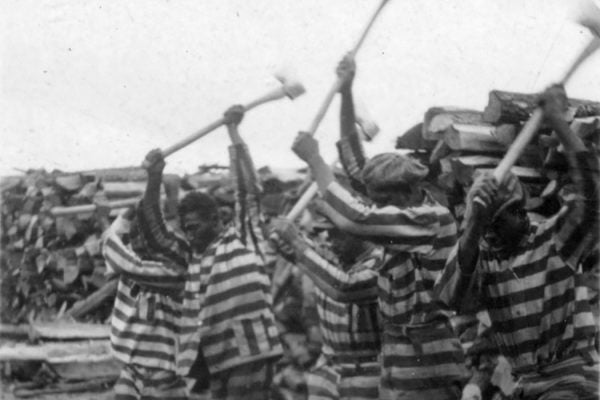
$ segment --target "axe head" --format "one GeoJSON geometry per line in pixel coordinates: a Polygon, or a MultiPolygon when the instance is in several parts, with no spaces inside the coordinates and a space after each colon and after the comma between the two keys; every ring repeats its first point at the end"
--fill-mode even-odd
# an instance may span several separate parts
{"type": "Polygon", "coordinates": [[[600,11],[599,4],[591,0],[582,0],[577,4],[576,17],[576,21],[580,24],[589,29],[594,36],[600,38],[600,11]]]}
{"type": "Polygon", "coordinates": [[[305,93],[305,89],[301,82],[286,75],[280,72],[275,75],[276,79],[280,81],[283,86],[283,90],[288,97],[292,100],[300,96],[305,93]]]}
{"type": "Polygon", "coordinates": [[[376,122],[371,118],[370,114],[363,103],[357,99],[354,99],[355,109],[355,113],[356,125],[362,140],[368,142],[372,141],[374,137],[378,134],[380,130],[376,122]]]}

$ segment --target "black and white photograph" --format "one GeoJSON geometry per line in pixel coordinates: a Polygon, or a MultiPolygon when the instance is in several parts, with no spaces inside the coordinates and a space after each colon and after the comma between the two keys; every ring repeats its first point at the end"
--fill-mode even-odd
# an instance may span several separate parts
{"type": "Polygon", "coordinates": [[[89,400],[598,400],[600,391],[600,0],[325,0],[3,0],[0,11],[0,399],[89,400]]]}

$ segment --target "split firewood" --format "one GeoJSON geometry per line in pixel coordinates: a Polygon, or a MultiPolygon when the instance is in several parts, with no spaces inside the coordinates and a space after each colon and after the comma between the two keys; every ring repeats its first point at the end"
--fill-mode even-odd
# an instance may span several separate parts
{"type": "Polygon", "coordinates": [[[118,283],[117,278],[109,281],[101,288],[83,300],[76,302],[64,315],[77,319],[83,317],[94,310],[108,300],[113,298],[116,294],[118,283]]]}
{"type": "MultiPolygon", "coordinates": [[[[494,90],[489,93],[489,100],[483,114],[483,120],[488,123],[497,124],[501,123],[518,124],[527,120],[538,105],[538,94],[526,94],[494,90]]],[[[600,102],[585,100],[573,99],[569,99],[567,115],[568,119],[581,118],[600,115],[600,102]]]]}
{"type": "Polygon", "coordinates": [[[443,140],[452,150],[461,151],[467,151],[489,153],[503,153],[507,149],[506,145],[499,142],[494,135],[495,127],[491,125],[478,125],[456,124],[451,124],[446,130],[443,135],[443,140]]]}
{"type": "Polygon", "coordinates": [[[86,323],[81,323],[62,320],[46,323],[31,323],[30,328],[34,337],[44,339],[63,340],[86,339],[105,339],[109,338],[110,332],[110,327],[102,324],[86,323]]]}
{"type": "Polygon", "coordinates": [[[414,126],[397,138],[396,144],[395,148],[399,149],[420,150],[431,151],[435,148],[437,141],[427,140],[423,137],[423,125],[421,123],[414,126]]]}
{"type": "Polygon", "coordinates": [[[477,125],[483,122],[483,113],[479,111],[474,110],[449,107],[432,107],[425,113],[424,120],[422,127],[422,137],[427,140],[441,140],[443,136],[444,131],[453,124],[470,124],[477,125]]]}
{"type": "Polygon", "coordinates": [[[50,363],[79,362],[84,362],[112,358],[110,341],[106,340],[91,340],[60,342],[48,342],[40,344],[14,343],[8,343],[0,345],[0,361],[22,360],[41,361],[46,361],[50,363]]]}
{"type": "Polygon", "coordinates": [[[31,398],[51,394],[86,392],[108,390],[113,385],[117,377],[105,377],[77,382],[58,382],[39,388],[31,388],[19,386],[15,387],[13,393],[16,397],[25,398],[31,398]]]}

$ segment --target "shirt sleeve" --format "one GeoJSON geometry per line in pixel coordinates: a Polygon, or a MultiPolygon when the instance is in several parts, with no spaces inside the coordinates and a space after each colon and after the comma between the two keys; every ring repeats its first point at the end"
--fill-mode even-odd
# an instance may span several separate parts
{"type": "Polygon", "coordinates": [[[123,222],[119,217],[105,233],[103,240],[103,255],[106,261],[107,267],[110,271],[120,274],[138,283],[159,289],[183,289],[185,281],[185,269],[175,263],[171,263],[156,261],[150,261],[141,259],[123,243],[118,233],[123,231],[122,227],[123,222]]]}
{"type": "Polygon", "coordinates": [[[263,248],[265,240],[263,232],[263,222],[260,203],[260,197],[262,190],[255,168],[246,144],[244,143],[238,143],[229,147],[230,157],[230,174],[235,186],[235,198],[236,226],[241,240],[244,245],[253,244],[259,255],[263,256],[265,251],[263,248]]]}
{"type": "Polygon", "coordinates": [[[353,189],[362,194],[366,195],[366,188],[362,178],[362,171],[366,162],[366,160],[362,143],[356,130],[352,132],[343,134],[341,139],[337,143],[338,154],[342,165],[350,181],[350,184],[353,189]]]}
{"type": "Polygon", "coordinates": [[[140,228],[140,232],[143,237],[149,253],[154,253],[158,257],[167,259],[185,268],[191,255],[191,249],[189,244],[185,238],[177,234],[166,225],[160,205],[160,183],[148,183],[144,196],[136,209],[136,217],[140,228]]]}
{"type": "Polygon", "coordinates": [[[572,163],[569,173],[572,181],[576,189],[576,193],[568,197],[565,205],[559,214],[554,227],[554,243],[563,260],[572,268],[576,270],[579,261],[593,250],[599,239],[599,188],[600,182],[598,157],[590,152],[579,152],[572,156],[572,163]]]}
{"type": "Polygon", "coordinates": [[[477,271],[480,270],[480,263],[479,259],[472,275],[467,275],[463,273],[458,259],[459,244],[457,243],[451,250],[445,266],[435,283],[433,291],[435,298],[458,312],[465,312],[467,308],[472,312],[473,304],[478,303],[479,297],[479,281],[477,271]]]}
{"type": "Polygon", "coordinates": [[[378,294],[377,283],[377,273],[374,269],[364,268],[357,271],[347,272],[329,262],[307,243],[296,239],[293,243],[287,243],[294,249],[296,265],[305,273],[310,277],[314,284],[326,294],[334,300],[341,302],[349,302],[354,303],[375,300],[378,294]]]}
{"type": "Polygon", "coordinates": [[[434,243],[440,229],[439,212],[439,205],[423,205],[418,207],[400,208],[391,205],[383,207],[377,207],[364,201],[351,193],[338,183],[334,181],[329,186],[323,196],[322,210],[327,216],[338,228],[373,242],[384,245],[388,248],[400,251],[425,254],[430,253],[434,248],[434,243]]]}

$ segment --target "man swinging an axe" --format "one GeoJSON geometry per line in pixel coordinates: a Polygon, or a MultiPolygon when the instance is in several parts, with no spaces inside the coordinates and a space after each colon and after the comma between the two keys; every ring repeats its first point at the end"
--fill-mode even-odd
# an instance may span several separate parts
{"type": "Polygon", "coordinates": [[[323,199],[322,210],[339,230],[381,245],[384,250],[384,262],[376,267],[378,286],[378,308],[382,317],[381,370],[379,396],[383,399],[457,399],[460,395],[460,387],[466,377],[462,348],[449,323],[450,311],[438,305],[431,290],[456,239],[456,225],[449,211],[434,200],[420,185],[428,173],[428,169],[413,158],[395,153],[382,153],[366,161],[360,147],[356,145],[351,87],[354,76],[354,60],[350,57],[343,60],[337,72],[344,77],[341,87],[342,101],[342,139],[340,145],[344,165],[368,199],[364,201],[335,181],[332,170],[320,155],[318,144],[311,134],[300,132],[293,146],[295,153],[309,165],[323,199]]]}
{"type": "MultiPolygon", "coordinates": [[[[259,200],[260,188],[255,170],[246,145],[236,129],[244,116],[244,106],[232,106],[224,115],[220,123],[226,125],[232,144],[230,148],[230,173],[235,184],[236,222],[227,226],[222,223],[215,200],[207,194],[199,192],[189,192],[178,205],[179,222],[185,237],[179,237],[167,227],[160,209],[160,185],[165,164],[161,150],[150,151],[143,163],[148,171],[148,186],[135,216],[143,238],[153,256],[186,269],[184,288],[181,292],[180,317],[176,319],[178,337],[168,339],[176,344],[170,361],[174,361],[177,376],[189,376],[210,387],[212,399],[252,399],[261,400],[269,397],[270,383],[275,363],[282,353],[282,349],[272,310],[269,279],[263,267],[261,244],[264,240],[259,222],[259,200]]],[[[133,260],[128,267],[133,270],[145,264],[129,251],[112,235],[105,256],[128,254],[127,259],[133,260]]],[[[162,281],[160,276],[152,276],[159,286],[162,281]]],[[[152,272],[156,275],[161,271],[156,267],[152,272]]]]}
{"type": "MultiPolygon", "coordinates": [[[[509,169],[527,141],[517,138],[493,174],[483,174],[476,179],[468,193],[464,233],[453,249],[435,289],[439,299],[457,310],[465,296],[481,299],[491,318],[495,341],[502,355],[509,361],[515,381],[500,385],[504,394],[522,399],[598,399],[598,354],[595,344],[597,329],[590,307],[588,289],[583,281],[585,265],[582,261],[594,251],[599,239],[600,169],[597,155],[587,149],[581,139],[572,132],[565,118],[567,99],[563,85],[579,65],[600,43],[600,38],[594,38],[581,55],[571,66],[560,84],[552,86],[541,94],[538,108],[532,116],[532,120],[545,121],[559,137],[569,164],[569,175],[577,193],[566,199],[564,207],[555,215],[543,221],[530,221],[524,207],[527,193],[509,169]]],[[[595,25],[589,27],[595,36],[600,35],[600,11],[596,10],[595,25]]],[[[533,123],[534,129],[523,129],[520,135],[532,137],[538,127],[533,123]]],[[[476,390],[469,399],[482,398],[476,390]]]]}

